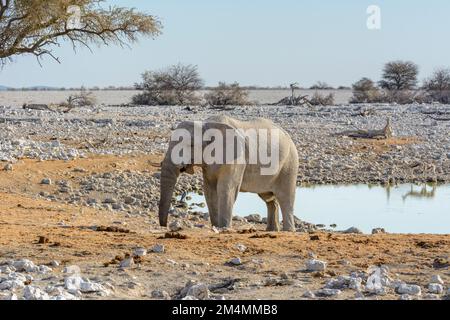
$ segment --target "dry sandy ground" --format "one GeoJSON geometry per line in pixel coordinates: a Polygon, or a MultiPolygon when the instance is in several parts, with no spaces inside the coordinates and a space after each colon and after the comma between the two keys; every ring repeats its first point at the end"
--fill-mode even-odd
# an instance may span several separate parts
{"type": "MultiPolygon", "coordinates": [[[[39,264],[47,264],[54,259],[62,262],[58,272],[66,265],[76,264],[81,267],[85,275],[111,282],[116,288],[112,298],[129,299],[140,299],[149,298],[149,293],[155,289],[165,290],[173,296],[191,278],[210,284],[219,284],[229,279],[237,279],[234,289],[221,292],[228,299],[301,299],[304,291],[322,288],[329,278],[338,275],[348,275],[352,271],[363,271],[372,265],[385,264],[389,266],[393,277],[426,287],[434,274],[440,274],[446,283],[450,282],[449,267],[437,270],[433,266],[434,259],[447,256],[450,251],[450,235],[349,235],[325,233],[316,233],[318,240],[310,234],[295,234],[275,233],[267,237],[261,226],[249,233],[243,233],[239,230],[248,229],[248,225],[235,225],[235,231],[218,234],[208,228],[183,231],[188,239],[158,239],[165,234],[163,230],[152,227],[146,217],[131,217],[124,214],[102,211],[45,201],[35,195],[43,189],[39,184],[42,178],[65,179],[71,181],[77,176],[114,170],[158,170],[156,164],[161,156],[119,157],[94,156],[69,162],[24,160],[19,161],[11,172],[0,171],[0,260],[27,258],[39,264]],[[116,265],[107,263],[117,256],[131,253],[135,247],[149,248],[158,243],[163,244],[167,251],[162,254],[150,254],[136,267],[120,271],[116,265]],[[303,271],[310,252],[314,252],[318,258],[329,263],[326,273],[307,273],[303,271]],[[88,228],[94,226],[115,226],[128,229],[129,233],[98,232],[88,228]],[[266,280],[286,278],[291,280],[289,284],[265,285],[266,280]],[[242,266],[230,266],[225,263],[238,255],[242,260],[242,266]],[[236,244],[244,244],[248,248],[243,254],[235,248],[236,244]],[[38,239],[43,236],[49,239],[48,243],[38,245],[38,239]],[[80,173],[72,170],[81,167],[87,171],[80,173]]],[[[355,292],[347,289],[339,298],[354,298],[355,292]]],[[[399,298],[394,293],[381,298],[399,298]]]]}

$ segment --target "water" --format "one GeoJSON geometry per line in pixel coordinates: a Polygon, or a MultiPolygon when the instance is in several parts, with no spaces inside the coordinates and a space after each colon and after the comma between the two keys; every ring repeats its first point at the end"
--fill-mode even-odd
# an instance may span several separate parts
{"type": "MultiPolygon", "coordinates": [[[[450,185],[440,186],[435,187],[431,186],[402,185],[395,187],[386,188],[379,186],[356,185],[348,186],[327,186],[305,187],[298,188],[295,209],[295,215],[303,220],[317,224],[323,224],[328,227],[332,224],[337,224],[337,230],[343,230],[354,226],[369,234],[373,228],[385,228],[388,233],[419,233],[450,234],[450,185]]],[[[235,214],[243,216],[256,213],[266,216],[266,206],[256,194],[240,193],[234,209],[235,214]]],[[[192,195],[191,203],[203,202],[204,198],[198,195],[192,195]]],[[[208,210],[196,208],[196,210],[208,210]]]]}

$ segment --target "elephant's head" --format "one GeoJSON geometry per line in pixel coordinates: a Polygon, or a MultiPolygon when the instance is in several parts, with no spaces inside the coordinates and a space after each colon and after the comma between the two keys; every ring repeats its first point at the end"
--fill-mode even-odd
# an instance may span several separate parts
{"type": "Polygon", "coordinates": [[[194,174],[194,165],[200,166],[204,165],[203,158],[199,159],[194,159],[195,151],[199,151],[202,155],[205,147],[210,144],[212,140],[208,141],[203,141],[203,135],[211,129],[215,129],[225,137],[228,129],[234,130],[236,129],[226,124],[215,122],[182,122],[177,128],[172,135],[167,152],[162,164],[161,175],[161,184],[159,208],[159,218],[161,226],[167,226],[169,212],[176,183],[180,174],[183,173],[194,174]],[[178,153],[183,147],[190,150],[183,161],[175,161],[173,155],[178,153]],[[201,144],[199,145],[194,143],[194,134],[201,133],[201,144]],[[198,146],[202,150],[193,150],[198,146]],[[190,139],[185,139],[187,134],[190,139]],[[184,132],[184,135],[179,134],[184,132]]]}

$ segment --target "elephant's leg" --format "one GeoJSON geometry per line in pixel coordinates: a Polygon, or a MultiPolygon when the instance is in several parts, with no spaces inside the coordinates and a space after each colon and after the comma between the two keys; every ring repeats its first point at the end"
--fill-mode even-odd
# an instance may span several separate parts
{"type": "Polygon", "coordinates": [[[283,220],[283,231],[290,232],[294,232],[296,231],[294,219],[294,206],[295,200],[296,186],[295,184],[290,186],[285,185],[285,187],[280,189],[275,195],[279,203],[282,212],[283,220]]]}
{"type": "Polygon", "coordinates": [[[277,232],[280,230],[279,221],[279,211],[278,204],[273,193],[266,193],[262,194],[259,194],[260,198],[262,198],[265,202],[267,206],[267,231],[273,231],[277,232]]]}
{"type": "Polygon", "coordinates": [[[227,181],[219,181],[217,186],[218,208],[218,212],[219,228],[230,228],[232,224],[233,208],[237,197],[239,192],[240,185],[238,186],[231,184],[227,181]]]}
{"type": "Polygon", "coordinates": [[[217,189],[217,185],[216,181],[212,181],[208,180],[204,177],[204,188],[203,186],[206,201],[208,208],[210,219],[212,225],[217,227],[219,226],[218,213],[218,204],[217,189]]]}

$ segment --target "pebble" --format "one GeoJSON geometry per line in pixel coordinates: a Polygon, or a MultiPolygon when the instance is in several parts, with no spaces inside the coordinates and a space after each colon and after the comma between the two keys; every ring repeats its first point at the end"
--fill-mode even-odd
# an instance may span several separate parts
{"type": "Polygon", "coordinates": [[[428,286],[428,291],[433,294],[442,294],[444,292],[444,288],[442,284],[436,283],[430,283],[428,286]]]}
{"type": "Polygon", "coordinates": [[[237,266],[242,264],[242,262],[240,258],[238,257],[234,258],[233,258],[228,262],[231,264],[237,266]]]}
{"type": "Polygon", "coordinates": [[[81,272],[81,271],[80,267],[76,265],[71,265],[73,266],[68,266],[63,269],[63,273],[70,274],[80,274],[81,272]]]}
{"type": "Polygon", "coordinates": [[[163,253],[165,252],[165,248],[164,245],[160,244],[156,244],[152,247],[151,251],[155,253],[163,253]]]}
{"type": "Polygon", "coordinates": [[[327,264],[326,262],[315,259],[311,259],[306,261],[306,270],[311,272],[318,271],[325,271],[327,266],[327,264]]]}
{"type": "Polygon", "coordinates": [[[414,296],[421,295],[421,287],[417,285],[411,285],[403,283],[396,289],[397,293],[402,294],[412,295],[414,296]]]}
{"type": "Polygon", "coordinates": [[[6,164],[4,167],[4,171],[12,171],[13,169],[13,168],[12,164],[6,164]]]}
{"type": "Polygon", "coordinates": [[[26,286],[24,290],[24,299],[27,300],[50,300],[50,298],[48,294],[39,288],[31,286],[26,286]]]}
{"type": "Polygon", "coordinates": [[[435,283],[439,284],[444,285],[444,282],[440,276],[441,275],[433,275],[431,279],[431,282],[429,283],[435,283]]]}
{"type": "Polygon", "coordinates": [[[134,260],[132,257],[128,257],[130,258],[127,258],[121,261],[119,267],[122,268],[129,268],[134,266],[135,265],[134,260]]]}
{"type": "Polygon", "coordinates": [[[50,185],[52,184],[52,180],[49,178],[45,178],[41,180],[41,184],[44,185],[50,185]]]}
{"type": "Polygon", "coordinates": [[[147,250],[144,248],[136,248],[133,252],[133,257],[142,257],[147,255],[147,250]]]}
{"type": "Polygon", "coordinates": [[[247,248],[245,245],[241,244],[236,244],[235,247],[237,250],[243,253],[244,252],[248,249],[247,248]]]}
{"type": "Polygon", "coordinates": [[[316,295],[318,296],[331,297],[339,295],[343,292],[342,291],[338,289],[333,289],[323,288],[325,289],[321,289],[317,291],[316,290],[316,295]]]}
{"type": "Polygon", "coordinates": [[[178,220],[176,220],[172,222],[169,225],[169,230],[173,232],[176,232],[182,230],[182,225],[180,221],[178,220]]]}
{"type": "Polygon", "coordinates": [[[304,298],[315,298],[316,296],[313,291],[307,290],[309,291],[304,292],[303,295],[304,298]]]}
{"type": "Polygon", "coordinates": [[[170,294],[168,292],[161,290],[155,290],[151,292],[151,297],[155,299],[167,300],[171,300],[170,294]]]}

